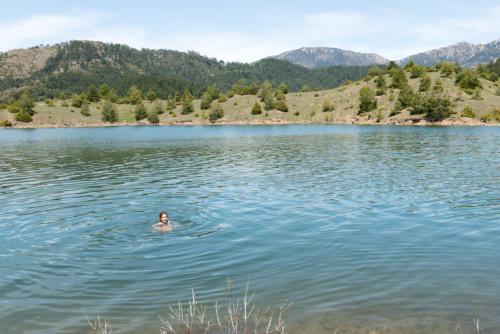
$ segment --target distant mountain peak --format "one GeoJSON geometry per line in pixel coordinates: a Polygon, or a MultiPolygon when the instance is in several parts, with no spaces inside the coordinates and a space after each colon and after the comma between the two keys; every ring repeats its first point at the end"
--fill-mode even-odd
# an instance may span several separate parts
{"type": "Polygon", "coordinates": [[[362,53],[330,47],[300,47],[302,48],[284,52],[272,58],[286,60],[295,64],[310,68],[317,68],[322,67],[343,65],[348,66],[360,66],[376,64],[385,64],[390,61],[374,53],[362,53]]]}
{"type": "Polygon", "coordinates": [[[428,51],[415,54],[400,60],[399,63],[403,65],[411,61],[422,64],[425,66],[434,66],[436,63],[448,61],[453,63],[457,62],[461,64],[465,67],[473,67],[480,63],[486,63],[500,57],[500,39],[497,39],[485,44],[474,44],[466,42],[461,42],[445,47],[434,49],[428,51]]]}

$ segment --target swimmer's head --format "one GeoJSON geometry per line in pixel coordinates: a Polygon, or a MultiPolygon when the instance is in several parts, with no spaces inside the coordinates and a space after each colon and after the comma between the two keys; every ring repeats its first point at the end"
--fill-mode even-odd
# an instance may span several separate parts
{"type": "Polygon", "coordinates": [[[159,217],[160,222],[166,224],[168,221],[168,214],[165,212],[160,212],[159,217]]]}

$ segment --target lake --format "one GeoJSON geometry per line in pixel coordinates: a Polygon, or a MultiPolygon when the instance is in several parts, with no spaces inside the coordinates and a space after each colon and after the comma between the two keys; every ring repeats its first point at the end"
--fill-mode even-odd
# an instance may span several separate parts
{"type": "Polygon", "coordinates": [[[296,125],[292,126],[127,127],[17,130],[0,130],[0,332],[5,333],[80,333],[90,330],[86,318],[94,319],[98,314],[110,319],[116,333],[159,333],[159,315],[167,316],[169,307],[189,298],[193,288],[200,303],[212,304],[227,297],[229,279],[236,295],[250,282],[257,306],[278,308],[282,302],[294,302],[286,314],[291,333],[332,333],[335,328],[363,330],[373,328],[381,332],[453,332],[457,325],[472,334],[472,319],[478,318],[485,331],[500,332],[500,127],[402,127],[380,126],[296,125]],[[151,226],[164,209],[181,226],[170,233],[155,233],[151,226]]]}

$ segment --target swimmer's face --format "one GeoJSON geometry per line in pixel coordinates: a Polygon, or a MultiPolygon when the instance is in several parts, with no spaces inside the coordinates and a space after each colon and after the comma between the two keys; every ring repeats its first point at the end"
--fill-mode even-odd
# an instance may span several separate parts
{"type": "Polygon", "coordinates": [[[165,224],[166,223],[168,222],[168,215],[166,214],[162,214],[160,218],[160,222],[165,224]]]}

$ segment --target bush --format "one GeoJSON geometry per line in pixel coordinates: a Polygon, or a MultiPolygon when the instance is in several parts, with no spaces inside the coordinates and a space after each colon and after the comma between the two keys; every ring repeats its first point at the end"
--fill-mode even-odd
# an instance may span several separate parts
{"type": "Polygon", "coordinates": [[[493,121],[500,122],[500,109],[494,109],[481,116],[481,120],[485,122],[493,121]]]}
{"type": "Polygon", "coordinates": [[[278,88],[278,91],[282,92],[283,94],[287,94],[289,90],[288,86],[287,86],[284,82],[280,84],[278,88]]]}
{"type": "Polygon", "coordinates": [[[276,104],[276,109],[283,112],[288,112],[288,107],[285,100],[278,100],[276,104]]]}
{"type": "Polygon", "coordinates": [[[29,113],[24,111],[21,111],[15,114],[15,119],[16,121],[25,122],[32,122],[32,117],[29,113]]]}
{"type": "Polygon", "coordinates": [[[48,106],[51,107],[55,107],[54,100],[52,99],[49,98],[45,99],[44,103],[48,106]]]}
{"type": "Polygon", "coordinates": [[[438,78],[435,82],[433,87],[432,88],[433,92],[436,93],[441,93],[445,90],[444,89],[442,85],[442,81],[438,78]]]}
{"type": "Polygon", "coordinates": [[[218,101],[220,103],[226,102],[227,100],[227,96],[221,93],[219,96],[218,101]]]}
{"type": "Polygon", "coordinates": [[[404,70],[400,68],[396,68],[391,71],[392,81],[391,87],[396,88],[400,88],[400,89],[407,85],[407,79],[404,70]]]}
{"type": "Polygon", "coordinates": [[[386,89],[384,88],[380,88],[376,90],[376,94],[377,96],[381,96],[385,95],[386,91],[386,89]]]}
{"type": "Polygon", "coordinates": [[[0,103],[0,110],[6,109],[8,105],[4,103],[0,103]]]}
{"type": "Polygon", "coordinates": [[[102,111],[102,120],[106,122],[110,122],[112,123],[118,121],[118,113],[116,108],[111,101],[107,100],[105,101],[102,111]]]}
{"type": "Polygon", "coordinates": [[[378,110],[377,113],[377,122],[379,122],[383,120],[384,116],[382,110],[378,110]]]}
{"type": "Polygon", "coordinates": [[[209,121],[212,123],[214,123],[219,119],[224,117],[224,112],[222,106],[218,103],[214,103],[209,113],[209,121]]]}
{"type": "Polygon", "coordinates": [[[82,104],[80,112],[83,116],[88,116],[86,117],[90,116],[89,104],[86,102],[82,104]]]}
{"type": "Polygon", "coordinates": [[[307,85],[303,85],[301,88],[301,92],[310,92],[311,90],[311,88],[307,85]]]}
{"type": "Polygon", "coordinates": [[[148,117],[148,113],[147,109],[142,102],[139,102],[136,106],[134,112],[136,121],[138,121],[144,119],[148,117]]]}
{"type": "Polygon", "coordinates": [[[148,118],[149,122],[151,122],[153,124],[157,124],[159,123],[159,119],[158,112],[154,110],[149,114],[148,118]]]}
{"type": "Polygon", "coordinates": [[[451,103],[448,99],[440,97],[431,96],[424,101],[423,106],[425,114],[426,119],[433,122],[441,120],[449,117],[453,112],[451,108],[451,103]]]}
{"type": "Polygon", "coordinates": [[[479,77],[476,72],[475,72],[471,70],[466,70],[461,73],[457,75],[456,82],[462,89],[467,90],[465,89],[473,90],[477,88],[482,88],[482,86],[480,82],[479,77]]]}
{"type": "Polygon", "coordinates": [[[187,100],[182,103],[182,109],[181,114],[189,114],[193,112],[194,110],[194,106],[192,101],[188,100],[187,100]]]}
{"type": "Polygon", "coordinates": [[[334,104],[327,101],[324,101],[322,108],[323,113],[324,112],[328,112],[336,110],[335,109],[335,108],[334,104]]]}
{"type": "Polygon", "coordinates": [[[413,104],[414,95],[413,91],[409,85],[405,85],[401,90],[399,94],[397,102],[398,107],[398,111],[409,107],[413,104]]]}
{"type": "Polygon", "coordinates": [[[209,109],[212,101],[212,97],[206,92],[201,96],[200,101],[200,108],[203,110],[209,109]]]}
{"type": "Polygon", "coordinates": [[[419,91],[424,92],[429,90],[431,85],[431,79],[429,75],[424,75],[420,80],[419,91]]]}
{"type": "Polygon", "coordinates": [[[262,113],[262,108],[258,102],[256,101],[253,107],[252,106],[251,114],[253,115],[257,115],[262,113]]]}
{"type": "Polygon", "coordinates": [[[299,116],[300,114],[299,110],[298,112],[297,110],[294,114],[295,116],[299,116]]]}
{"type": "Polygon", "coordinates": [[[73,107],[80,108],[85,100],[86,100],[85,95],[81,94],[82,95],[79,95],[73,92],[71,100],[71,104],[73,107]]]}
{"type": "Polygon", "coordinates": [[[21,111],[21,110],[17,104],[17,103],[13,104],[9,104],[7,107],[7,110],[11,113],[15,114],[21,111]]]}
{"type": "Polygon", "coordinates": [[[359,114],[361,114],[365,112],[369,112],[377,107],[377,101],[375,97],[375,93],[369,87],[365,86],[365,87],[361,88],[360,92],[359,101],[360,102],[359,107],[359,114]]]}
{"type": "Polygon", "coordinates": [[[68,107],[69,106],[67,102],[65,101],[64,100],[61,104],[62,107],[68,107]]]}
{"type": "Polygon", "coordinates": [[[12,126],[12,122],[8,120],[4,120],[0,122],[0,127],[10,127],[12,126]]]}
{"type": "Polygon", "coordinates": [[[156,112],[159,116],[160,115],[164,113],[164,109],[161,102],[159,101],[157,101],[154,105],[152,109],[152,112],[156,112]]]}
{"type": "Polygon", "coordinates": [[[389,115],[389,117],[396,116],[394,115],[400,114],[400,112],[396,110],[392,110],[389,115]]]}
{"type": "Polygon", "coordinates": [[[17,103],[17,104],[22,112],[26,112],[27,113],[31,116],[33,116],[34,112],[34,107],[35,105],[33,97],[26,91],[24,91],[17,103]]]}
{"type": "Polygon", "coordinates": [[[465,106],[461,114],[462,117],[475,118],[476,116],[477,115],[473,112],[472,107],[468,106],[465,106]]]}

